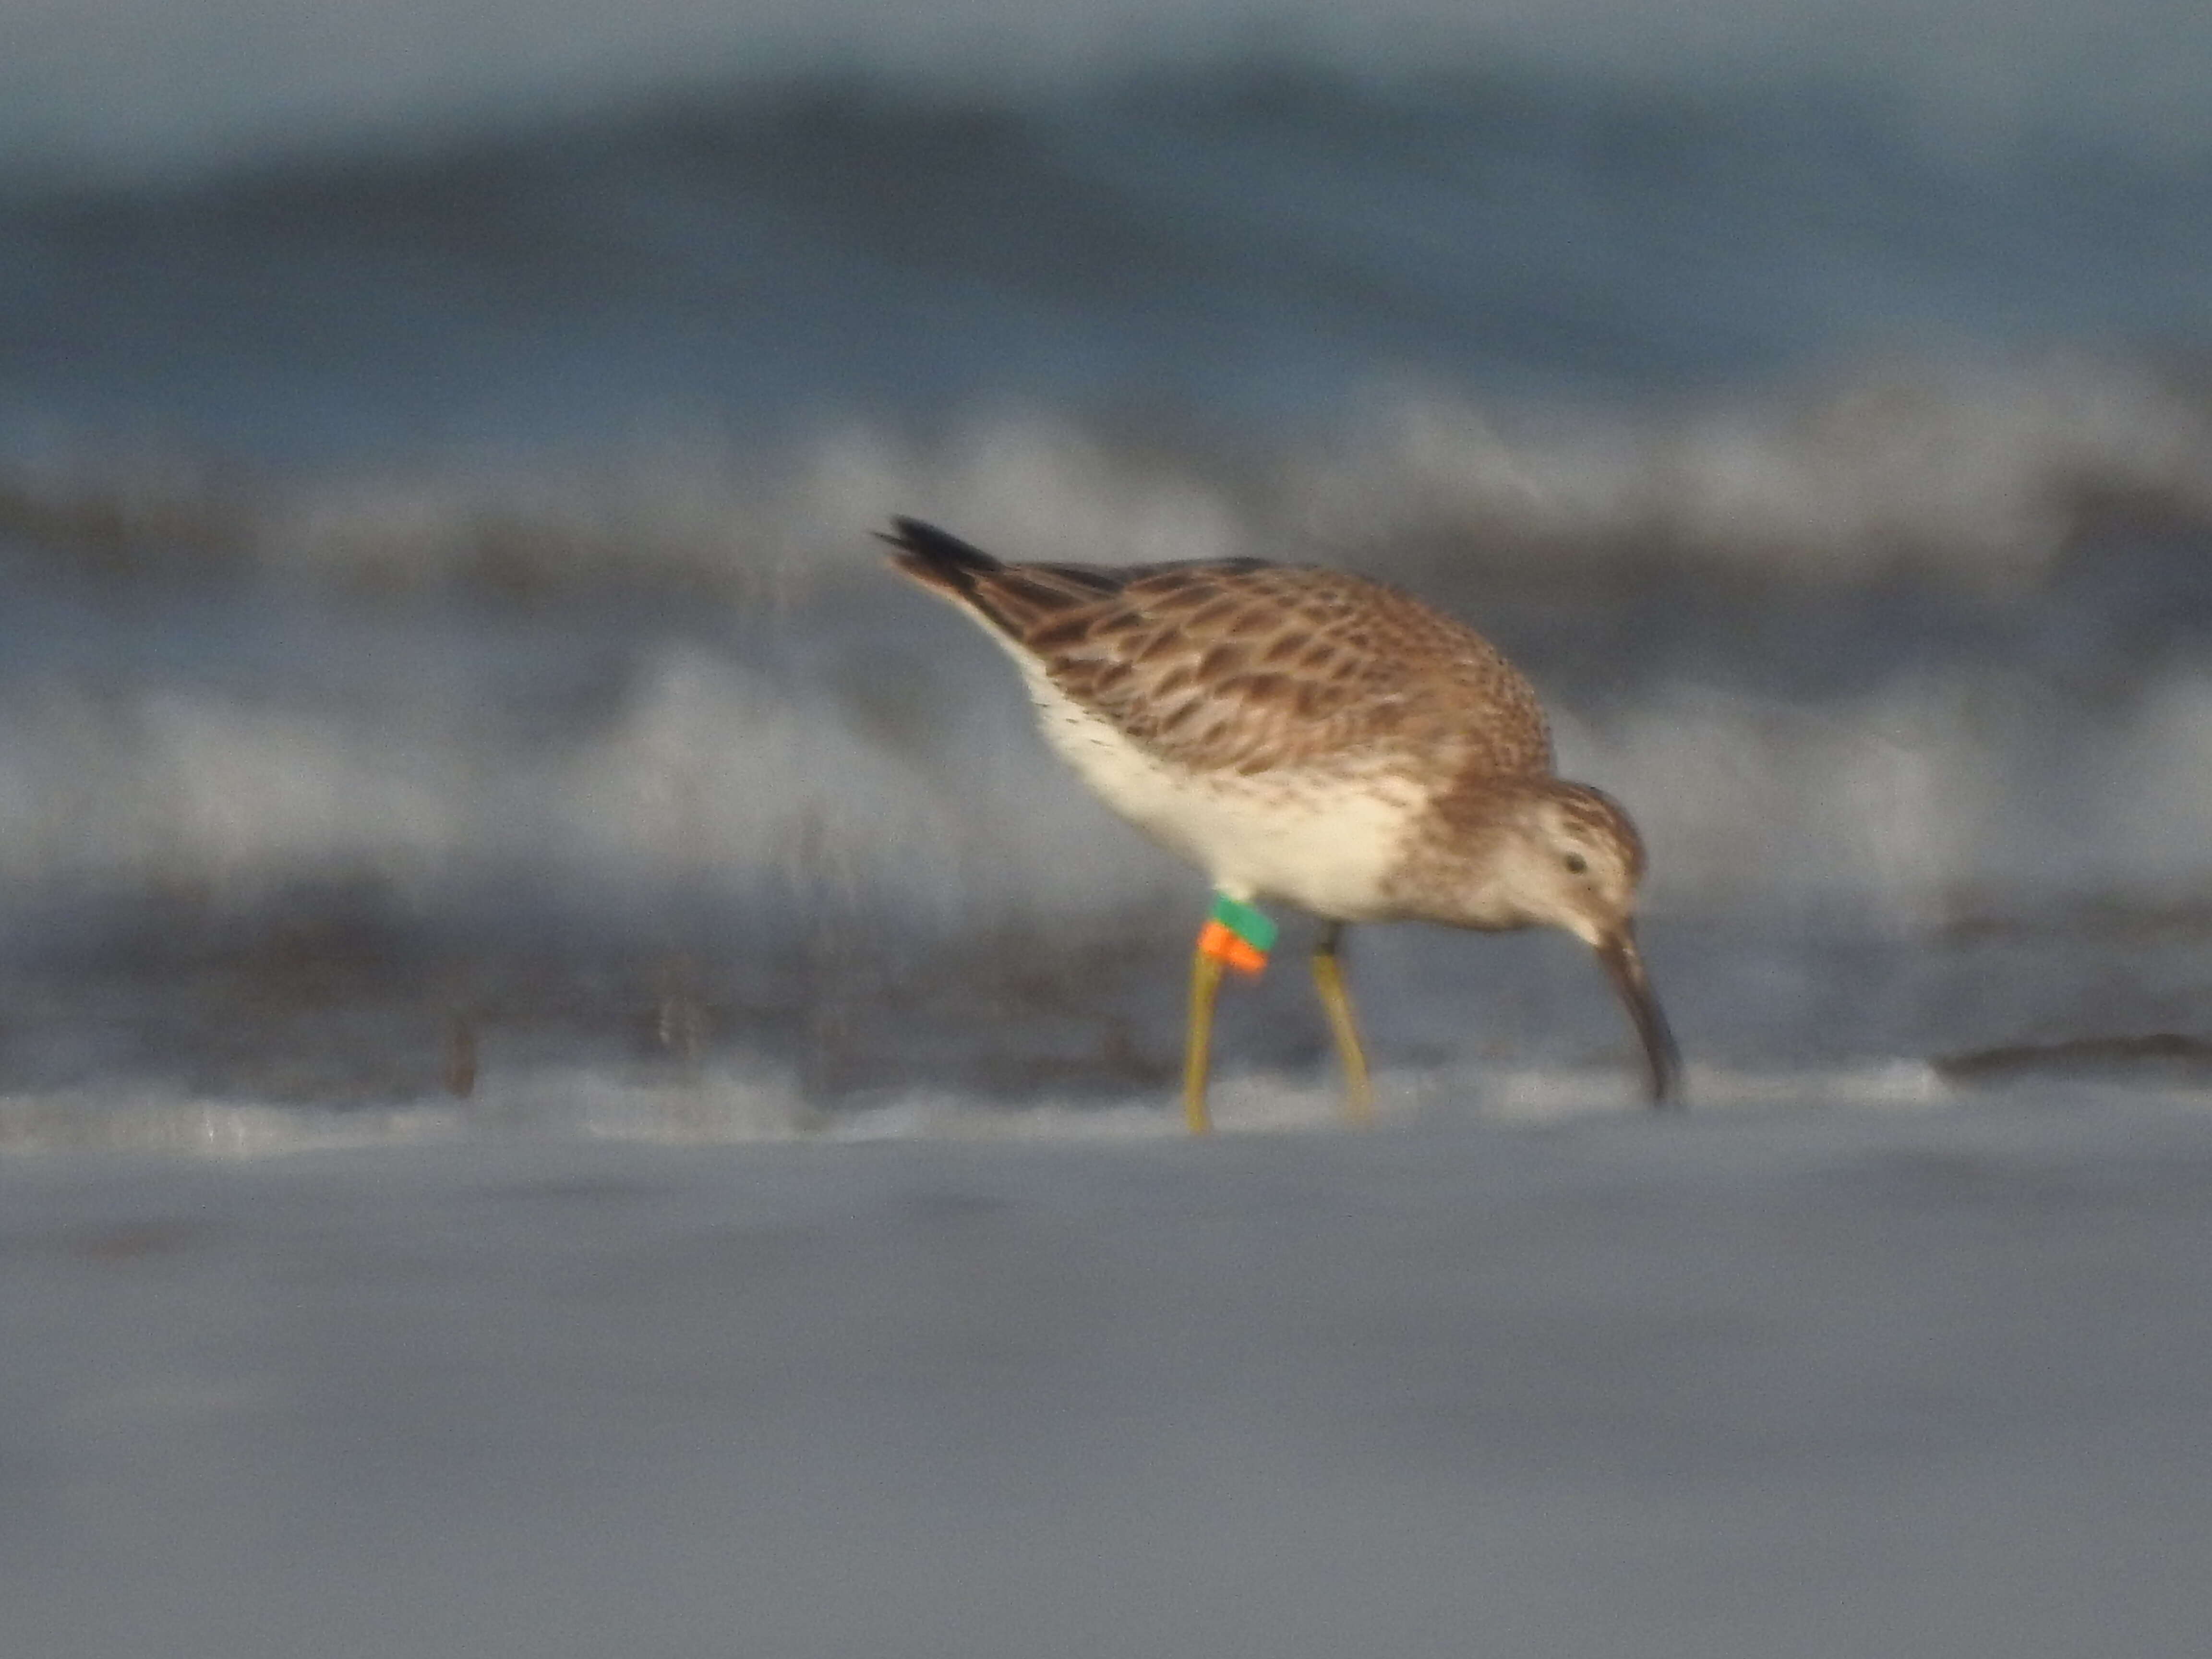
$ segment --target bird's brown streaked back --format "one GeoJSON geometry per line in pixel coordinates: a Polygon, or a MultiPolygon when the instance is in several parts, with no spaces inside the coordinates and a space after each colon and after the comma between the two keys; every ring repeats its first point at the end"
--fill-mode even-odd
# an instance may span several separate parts
{"type": "Polygon", "coordinates": [[[1248,560],[1117,567],[1002,562],[927,525],[901,519],[892,542],[902,572],[972,611],[1036,661],[1060,690],[1164,761],[1197,770],[1249,774],[1341,765],[1348,756],[1380,767],[1417,758],[1423,772],[1466,777],[1544,775],[1552,764],[1548,733],[1533,689],[1482,636],[1389,586],[1338,571],[1248,560]]]}

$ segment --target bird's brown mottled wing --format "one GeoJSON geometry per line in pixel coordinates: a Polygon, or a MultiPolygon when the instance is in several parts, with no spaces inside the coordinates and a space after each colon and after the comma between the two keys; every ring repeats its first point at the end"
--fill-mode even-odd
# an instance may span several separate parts
{"type": "Polygon", "coordinates": [[[1166,761],[1193,768],[1253,774],[1340,763],[1348,756],[1385,765],[1406,760],[1462,775],[1546,773],[1552,761],[1545,722],[1532,689],[1495,648],[1472,630],[1389,586],[1329,570],[1242,561],[1116,568],[1012,564],[974,574],[971,604],[1038,660],[1062,691],[1166,761]]]}

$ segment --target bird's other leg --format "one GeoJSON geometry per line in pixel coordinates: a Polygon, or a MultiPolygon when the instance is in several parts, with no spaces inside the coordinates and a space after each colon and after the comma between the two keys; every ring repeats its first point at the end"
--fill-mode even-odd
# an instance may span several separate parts
{"type": "Polygon", "coordinates": [[[1194,1135],[1209,1133],[1212,1126],[1206,1102],[1211,1032],[1214,1007],[1225,963],[1219,956],[1209,952],[1202,940],[1193,954],[1184,1077],[1184,1102],[1188,1127],[1194,1135]]]}
{"type": "Polygon", "coordinates": [[[1342,923],[1332,922],[1326,927],[1316,945],[1311,957],[1314,979],[1344,1068],[1346,1088],[1344,1108],[1346,1117],[1355,1123],[1365,1123],[1372,1115],[1372,1093],[1366,1057],[1345,981],[1340,953],[1342,923]]]}

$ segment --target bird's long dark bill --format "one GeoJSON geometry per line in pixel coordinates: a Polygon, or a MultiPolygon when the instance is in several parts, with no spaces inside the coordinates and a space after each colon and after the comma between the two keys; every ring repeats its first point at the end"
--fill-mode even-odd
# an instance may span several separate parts
{"type": "Polygon", "coordinates": [[[1650,1099],[1655,1107],[1679,1106],[1680,1059],[1672,1033],[1651,988],[1632,933],[1626,930],[1599,945],[1596,951],[1636,1029],[1644,1050],[1650,1099]]]}

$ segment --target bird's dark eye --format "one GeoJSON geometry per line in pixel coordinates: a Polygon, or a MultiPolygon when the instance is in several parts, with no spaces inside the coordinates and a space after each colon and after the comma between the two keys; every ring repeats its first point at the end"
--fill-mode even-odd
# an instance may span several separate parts
{"type": "Polygon", "coordinates": [[[1585,872],[1588,867],[1587,862],[1583,855],[1578,853],[1570,853],[1565,856],[1563,862],[1565,869],[1571,873],[1580,874],[1585,872]]]}

